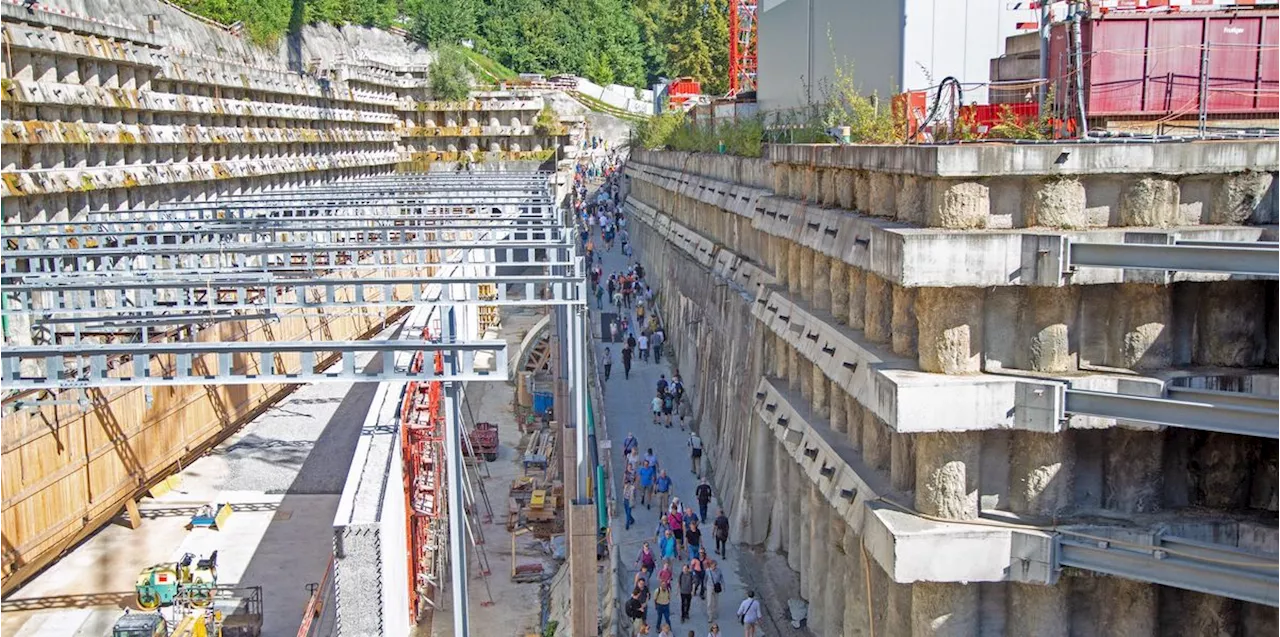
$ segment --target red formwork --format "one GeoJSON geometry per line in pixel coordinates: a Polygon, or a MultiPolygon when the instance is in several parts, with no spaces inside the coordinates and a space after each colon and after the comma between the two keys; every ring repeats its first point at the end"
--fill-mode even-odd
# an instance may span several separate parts
{"type": "MultiPolygon", "coordinates": [[[[1255,10],[1234,12],[1108,13],[1085,20],[1081,33],[1086,111],[1089,117],[1112,116],[1195,117],[1201,109],[1201,75],[1207,78],[1203,91],[1209,116],[1276,114],[1280,84],[1280,66],[1277,61],[1280,16],[1273,10],[1255,10]]],[[[1074,67],[1068,24],[1062,23],[1052,27],[1049,51],[1049,72],[1059,104],[1074,92],[1074,67]]]]}
{"type": "MultiPolygon", "coordinates": [[[[407,556],[410,579],[409,583],[410,621],[417,623],[433,608],[439,592],[436,583],[443,548],[438,541],[440,527],[446,518],[445,501],[444,426],[442,408],[442,387],[439,381],[407,383],[400,409],[400,419],[403,471],[406,505],[407,556]]],[[[411,364],[412,371],[417,374],[427,363],[425,352],[417,352],[411,364]]],[[[433,364],[437,374],[443,373],[442,353],[436,352],[433,364]]],[[[424,328],[422,339],[430,341],[430,331],[424,328]]]]}

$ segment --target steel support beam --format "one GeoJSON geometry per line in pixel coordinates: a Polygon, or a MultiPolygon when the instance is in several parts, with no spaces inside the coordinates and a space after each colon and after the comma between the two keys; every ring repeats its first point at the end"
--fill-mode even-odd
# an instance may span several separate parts
{"type": "Polygon", "coordinates": [[[416,277],[325,279],[269,279],[257,282],[251,277],[220,279],[153,280],[121,281],[115,277],[104,277],[98,281],[77,277],[67,284],[6,284],[4,292],[8,299],[7,314],[41,317],[114,316],[121,313],[142,314],[190,311],[192,320],[199,320],[199,313],[213,311],[314,308],[398,307],[408,305],[460,305],[543,306],[584,303],[577,288],[581,282],[573,276],[427,276],[416,277]],[[495,285],[497,295],[489,298],[480,293],[480,285],[495,285]],[[508,290],[512,285],[524,292],[522,296],[511,296],[508,290]],[[397,288],[409,287],[409,294],[396,294],[397,288]]]}
{"type": "Polygon", "coordinates": [[[5,389],[52,389],[193,384],[220,385],[269,383],[504,380],[507,373],[507,346],[505,341],[457,341],[390,340],[378,341],[192,342],[54,346],[9,346],[0,351],[5,389]],[[443,352],[452,363],[447,373],[438,376],[431,365],[416,373],[396,362],[396,355],[420,352],[443,352]],[[354,357],[361,353],[382,354],[383,366],[367,373],[358,369],[354,357]],[[342,370],[334,372],[316,372],[315,367],[327,355],[337,353],[342,357],[342,370]],[[493,356],[493,370],[478,368],[475,357],[483,352],[493,356]],[[39,362],[45,370],[34,373],[24,369],[24,362],[39,362]],[[285,369],[286,356],[300,362],[296,372],[285,369]]]}
{"type": "Polygon", "coordinates": [[[1223,401],[1216,402],[1192,401],[1075,389],[1066,389],[1063,403],[1066,414],[1085,415],[1141,422],[1160,425],[1275,439],[1280,438],[1280,414],[1274,401],[1268,406],[1239,405],[1223,401]]]}
{"type": "Polygon", "coordinates": [[[1244,243],[1233,244],[1222,242],[1189,242],[1166,245],[1127,243],[1085,243],[1069,242],[1067,268],[1096,267],[1218,273],[1247,276],[1274,277],[1280,275],[1280,248],[1273,242],[1244,243]]]}
{"type": "Polygon", "coordinates": [[[1277,576],[1277,556],[1245,552],[1233,547],[1209,544],[1178,538],[1159,538],[1154,546],[1141,548],[1074,536],[1068,531],[1057,536],[1055,555],[1056,567],[1073,567],[1138,581],[1148,582],[1275,607],[1279,605],[1277,594],[1280,581],[1277,576]]]}
{"type": "MultiPolygon", "coordinates": [[[[449,550],[452,597],[453,634],[458,637],[469,637],[469,603],[468,596],[466,535],[467,523],[462,484],[464,470],[460,436],[463,425],[459,401],[459,389],[457,383],[447,382],[444,386],[445,402],[444,406],[445,418],[446,475],[449,527],[449,550]]],[[[445,310],[442,325],[444,338],[449,339],[455,337],[457,328],[454,310],[445,310]]],[[[446,361],[445,370],[457,376],[456,360],[446,361]]]]}
{"type": "Polygon", "coordinates": [[[478,249],[492,251],[505,256],[503,260],[487,256],[481,261],[465,261],[472,264],[516,262],[514,251],[567,250],[572,248],[572,242],[509,241],[495,240],[486,242],[456,242],[418,241],[398,243],[359,244],[327,243],[305,245],[229,244],[215,250],[212,246],[185,245],[130,246],[69,250],[39,250],[6,252],[1,255],[4,276],[8,277],[35,274],[55,274],[132,271],[155,272],[170,271],[211,272],[225,269],[344,270],[379,266],[383,268],[406,267],[430,267],[448,263],[448,252],[462,252],[478,249]]]}

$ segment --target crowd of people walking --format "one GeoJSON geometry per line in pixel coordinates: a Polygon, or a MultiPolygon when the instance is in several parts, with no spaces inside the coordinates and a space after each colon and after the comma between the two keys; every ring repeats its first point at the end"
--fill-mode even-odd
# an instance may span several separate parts
{"type": "MultiPolygon", "coordinates": [[[[723,508],[716,507],[711,518],[714,493],[703,469],[704,442],[693,426],[692,409],[679,370],[672,366],[670,378],[661,370],[649,401],[651,435],[630,433],[624,438],[621,498],[625,532],[640,524],[653,524],[653,534],[642,539],[633,561],[632,591],[623,608],[634,635],[675,636],[673,623],[685,624],[704,614],[709,637],[722,636],[720,598],[726,591],[726,575],[719,562],[728,559],[730,522],[723,508]],[[657,455],[654,445],[641,445],[641,437],[670,444],[673,427],[690,432],[684,445],[689,457],[689,480],[677,476],[681,471],[657,455]],[[693,495],[689,503],[677,495],[681,489],[693,495]],[[672,607],[678,603],[674,619],[672,607]]],[[[603,179],[595,192],[589,192],[596,171],[581,166],[574,177],[574,201],[580,245],[585,252],[595,309],[608,317],[600,323],[603,346],[598,363],[607,389],[612,383],[632,383],[634,365],[662,365],[668,343],[666,329],[656,308],[658,291],[646,278],[646,268],[635,255],[622,202],[619,164],[612,163],[599,172],[603,179]],[[609,272],[604,256],[618,254],[624,265],[609,272]],[[615,352],[622,365],[621,379],[613,376],[615,352]]],[[[747,637],[754,637],[762,615],[761,603],[750,590],[737,606],[736,619],[747,637]]],[[[637,389],[629,386],[621,394],[631,400],[637,389]]],[[[644,416],[632,413],[631,424],[640,424],[644,416]]],[[[688,630],[689,637],[700,637],[696,631],[688,630]]]]}

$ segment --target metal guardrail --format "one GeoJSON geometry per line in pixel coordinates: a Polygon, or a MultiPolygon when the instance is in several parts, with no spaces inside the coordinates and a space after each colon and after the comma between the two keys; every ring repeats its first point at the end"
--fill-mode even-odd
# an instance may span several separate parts
{"type": "Polygon", "coordinates": [[[1101,267],[1219,273],[1247,276],[1280,277],[1280,244],[1269,242],[1248,243],[1179,241],[1172,245],[1128,243],[1086,243],[1072,242],[1068,244],[1067,268],[1101,267]]]}
{"type": "Polygon", "coordinates": [[[1276,607],[1280,605],[1277,592],[1280,587],[1276,555],[1262,555],[1244,551],[1237,548],[1199,542],[1183,538],[1159,537],[1151,547],[1139,547],[1129,543],[1113,543],[1105,540],[1087,539],[1065,532],[1057,536],[1054,554],[1055,568],[1074,567],[1139,581],[1149,582],[1276,607]]]}
{"type": "Polygon", "coordinates": [[[1280,412],[1275,399],[1247,398],[1243,393],[1234,397],[1221,396],[1229,392],[1212,392],[1171,387],[1170,398],[1143,396],[1076,389],[1066,389],[1063,404],[1064,413],[1120,419],[1169,426],[1274,439],[1280,438],[1280,412]]]}

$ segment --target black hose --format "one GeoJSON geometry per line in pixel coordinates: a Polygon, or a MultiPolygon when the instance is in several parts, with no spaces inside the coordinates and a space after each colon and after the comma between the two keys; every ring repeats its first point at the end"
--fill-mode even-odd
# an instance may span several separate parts
{"type": "Polygon", "coordinates": [[[910,141],[916,141],[917,136],[936,118],[940,110],[941,100],[943,91],[949,83],[954,85],[956,93],[956,104],[963,104],[963,89],[958,79],[953,76],[946,76],[939,84],[935,96],[931,112],[917,128],[910,141]]]}

